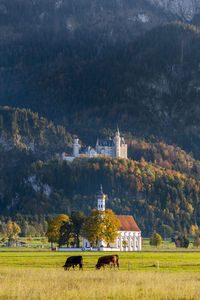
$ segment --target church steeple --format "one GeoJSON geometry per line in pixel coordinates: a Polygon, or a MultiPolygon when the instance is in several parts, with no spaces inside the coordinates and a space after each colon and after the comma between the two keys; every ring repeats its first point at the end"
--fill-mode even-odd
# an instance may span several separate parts
{"type": "Polygon", "coordinates": [[[103,188],[101,184],[100,189],[100,190],[97,194],[97,210],[105,211],[105,194],[103,192],[103,188]]]}

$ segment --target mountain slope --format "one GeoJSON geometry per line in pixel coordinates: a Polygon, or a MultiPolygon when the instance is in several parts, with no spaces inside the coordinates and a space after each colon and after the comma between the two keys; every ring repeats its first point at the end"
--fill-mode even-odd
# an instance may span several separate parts
{"type": "Polygon", "coordinates": [[[29,154],[35,157],[35,159],[38,158],[46,160],[54,155],[63,151],[69,151],[72,146],[72,138],[70,134],[66,132],[65,128],[61,126],[55,126],[53,123],[42,117],[39,117],[37,113],[34,113],[29,110],[16,108],[4,107],[0,107],[0,149],[5,152],[18,151],[24,151],[29,154]]]}
{"type": "Polygon", "coordinates": [[[43,118],[39,118],[37,114],[33,113],[29,110],[4,107],[0,109],[0,203],[1,215],[14,217],[19,214],[26,215],[34,215],[36,220],[38,215],[50,215],[60,213],[70,214],[71,210],[81,210],[87,213],[96,206],[95,194],[102,182],[105,191],[108,195],[107,207],[112,208],[116,213],[133,214],[142,230],[144,235],[148,235],[162,224],[167,224],[175,230],[180,230],[184,227],[187,232],[193,224],[200,221],[199,209],[200,197],[199,187],[200,173],[200,162],[179,148],[156,142],[148,143],[142,140],[128,138],[128,149],[130,160],[120,160],[105,158],[88,159],[84,158],[76,160],[72,163],[54,159],[46,160],[50,157],[65,150],[71,151],[71,137],[62,126],[57,126],[43,118]]]}
{"type": "Polygon", "coordinates": [[[166,11],[173,13],[173,14],[178,16],[184,21],[189,21],[199,12],[200,8],[200,1],[198,0],[147,0],[152,4],[153,4],[162,8],[166,11]]]}
{"type": "Polygon", "coordinates": [[[131,214],[135,217],[139,226],[142,230],[144,235],[149,235],[162,224],[170,225],[174,230],[184,231],[189,231],[191,225],[200,223],[200,202],[199,181],[188,177],[178,172],[164,169],[147,162],[138,162],[130,160],[114,160],[106,158],[99,158],[97,159],[89,159],[75,160],[72,164],[53,160],[45,163],[39,162],[33,164],[27,171],[24,177],[17,176],[18,184],[13,191],[13,185],[10,185],[10,193],[5,192],[5,196],[0,198],[1,210],[5,215],[13,215],[17,213],[28,214],[44,214],[65,213],[70,214],[71,210],[81,210],[87,213],[92,209],[96,207],[96,202],[95,195],[100,182],[103,184],[105,193],[108,194],[108,199],[106,206],[113,209],[116,213],[131,214]]]}
{"type": "MultiPolygon", "coordinates": [[[[193,151],[196,157],[200,157],[199,117],[200,75],[200,36],[198,28],[187,25],[175,23],[161,26],[147,33],[126,47],[112,49],[101,58],[89,61],[85,59],[69,62],[70,53],[78,58],[79,46],[71,52],[63,40],[59,47],[40,44],[41,48],[38,48],[38,43],[27,43],[25,52],[22,56],[20,51],[13,56],[11,47],[11,56],[2,53],[2,71],[0,75],[2,91],[1,101],[21,106],[30,107],[34,110],[66,126],[72,131],[86,138],[90,136],[97,136],[97,131],[103,127],[112,128],[118,122],[119,126],[137,136],[154,136],[169,143],[175,142],[187,151],[193,151]]],[[[87,53],[91,43],[88,43],[88,49],[83,53],[87,53]]]]}

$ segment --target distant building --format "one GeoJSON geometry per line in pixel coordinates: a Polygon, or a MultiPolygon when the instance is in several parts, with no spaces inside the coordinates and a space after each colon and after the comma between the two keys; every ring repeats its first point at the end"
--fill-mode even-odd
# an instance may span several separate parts
{"type": "Polygon", "coordinates": [[[120,133],[118,128],[113,139],[104,140],[102,139],[97,139],[96,145],[94,149],[90,146],[88,146],[84,152],[81,152],[81,147],[79,144],[79,140],[78,138],[74,139],[73,146],[73,156],[68,156],[64,153],[62,153],[62,159],[65,160],[72,162],[75,158],[82,157],[86,157],[90,158],[102,156],[106,156],[112,158],[122,158],[127,159],[127,145],[123,137],[120,137],[120,133]]]}
{"type": "MultiPolygon", "coordinates": [[[[142,246],[141,239],[141,231],[137,225],[134,219],[131,215],[116,215],[119,220],[121,224],[120,228],[118,232],[118,236],[114,243],[111,243],[109,248],[107,248],[107,244],[103,241],[99,242],[98,246],[101,250],[106,251],[110,250],[117,251],[141,251],[141,244],[142,246]],[[128,246],[124,247],[125,243],[128,246]],[[125,241],[126,243],[123,242],[125,241]]],[[[104,192],[103,194],[102,185],[100,190],[97,194],[97,210],[104,211],[105,211],[105,196],[104,192]]],[[[83,238],[83,248],[87,248],[91,246],[89,242],[86,238],[83,238]]]]}

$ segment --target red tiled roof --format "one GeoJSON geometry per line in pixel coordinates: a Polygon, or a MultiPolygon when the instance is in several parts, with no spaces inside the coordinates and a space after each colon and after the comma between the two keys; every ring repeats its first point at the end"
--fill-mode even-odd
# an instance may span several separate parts
{"type": "Polygon", "coordinates": [[[119,231],[139,231],[139,232],[141,231],[137,225],[133,217],[129,215],[117,215],[117,217],[120,221],[121,225],[119,231]]]}

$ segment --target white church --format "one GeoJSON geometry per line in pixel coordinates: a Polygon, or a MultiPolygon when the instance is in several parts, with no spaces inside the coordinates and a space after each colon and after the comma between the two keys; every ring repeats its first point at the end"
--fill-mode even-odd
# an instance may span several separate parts
{"type": "Polygon", "coordinates": [[[73,162],[74,159],[82,157],[86,157],[91,158],[101,156],[106,156],[112,158],[122,158],[127,159],[127,145],[125,142],[124,137],[120,137],[120,133],[118,127],[117,130],[113,139],[111,139],[111,138],[107,140],[97,139],[96,145],[94,149],[90,146],[88,146],[84,152],[81,152],[81,147],[79,143],[79,139],[78,138],[74,139],[73,146],[73,155],[71,156],[67,156],[64,151],[62,154],[62,159],[71,162],[73,162]]]}
{"type": "MultiPolygon", "coordinates": [[[[134,219],[131,215],[117,215],[117,217],[120,221],[121,225],[118,232],[118,236],[114,243],[111,243],[108,248],[106,244],[104,241],[99,242],[99,243],[98,247],[100,251],[141,251],[142,244],[141,231],[137,225],[134,219]],[[125,241],[126,243],[123,242],[125,241]]],[[[103,194],[102,185],[101,188],[97,195],[97,209],[101,211],[105,211],[105,199],[106,197],[104,193],[103,194]]],[[[86,238],[83,238],[82,244],[84,249],[91,247],[91,246],[89,242],[86,238]]]]}

